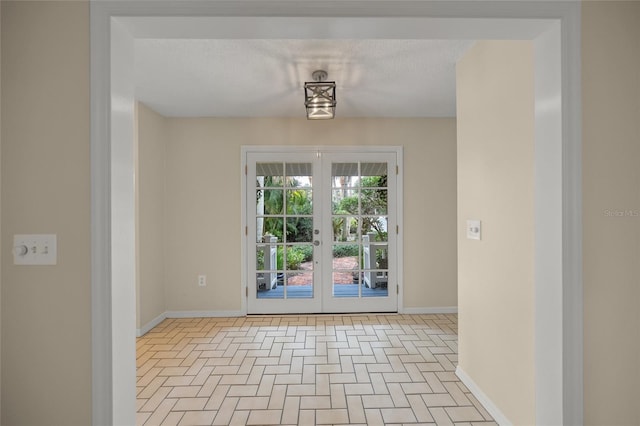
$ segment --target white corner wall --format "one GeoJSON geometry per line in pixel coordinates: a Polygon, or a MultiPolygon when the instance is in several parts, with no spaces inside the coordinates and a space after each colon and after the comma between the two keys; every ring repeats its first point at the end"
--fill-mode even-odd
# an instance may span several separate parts
{"type": "Polygon", "coordinates": [[[521,425],[535,424],[534,307],[534,78],[533,43],[528,41],[482,41],[473,46],[457,64],[458,192],[458,254],[459,368],[501,412],[492,412],[499,422],[521,425]],[[482,220],[481,241],[466,239],[466,222],[469,218],[482,220]]]}

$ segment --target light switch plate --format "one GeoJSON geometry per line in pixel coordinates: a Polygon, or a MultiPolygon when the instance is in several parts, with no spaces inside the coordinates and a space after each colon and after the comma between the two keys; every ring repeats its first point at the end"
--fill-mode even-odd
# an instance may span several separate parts
{"type": "Polygon", "coordinates": [[[481,221],[479,220],[467,220],[467,227],[466,225],[467,233],[467,239],[480,240],[481,240],[481,221]]]}
{"type": "Polygon", "coordinates": [[[14,235],[13,253],[14,259],[14,264],[19,265],[57,265],[57,235],[53,234],[23,234],[21,235],[14,235]]]}

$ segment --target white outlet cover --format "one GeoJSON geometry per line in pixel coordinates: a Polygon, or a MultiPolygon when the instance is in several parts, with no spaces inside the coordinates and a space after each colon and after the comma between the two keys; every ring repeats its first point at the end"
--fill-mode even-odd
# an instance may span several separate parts
{"type": "Polygon", "coordinates": [[[57,265],[57,235],[53,234],[21,234],[19,235],[14,235],[13,254],[14,260],[14,264],[19,265],[57,265]]]}
{"type": "Polygon", "coordinates": [[[207,284],[206,279],[206,275],[198,275],[198,285],[202,287],[205,287],[207,284]]]}
{"type": "Polygon", "coordinates": [[[479,220],[467,220],[466,232],[467,238],[468,239],[477,240],[481,240],[481,221],[479,220]]]}

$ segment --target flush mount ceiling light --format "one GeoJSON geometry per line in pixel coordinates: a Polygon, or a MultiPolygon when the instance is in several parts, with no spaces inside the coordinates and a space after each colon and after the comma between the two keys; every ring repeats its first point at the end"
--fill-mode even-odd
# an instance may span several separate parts
{"type": "Polygon", "coordinates": [[[336,99],[335,91],[336,89],[336,83],[333,81],[325,81],[327,77],[327,72],[322,70],[317,70],[312,73],[313,82],[304,82],[305,96],[305,105],[308,119],[312,120],[333,119],[335,115],[336,99]]]}

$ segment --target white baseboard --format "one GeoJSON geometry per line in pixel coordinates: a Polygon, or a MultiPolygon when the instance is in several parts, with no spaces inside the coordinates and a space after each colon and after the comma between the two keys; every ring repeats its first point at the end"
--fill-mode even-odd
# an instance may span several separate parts
{"type": "Polygon", "coordinates": [[[453,314],[458,313],[458,309],[456,305],[451,307],[442,307],[420,308],[414,308],[404,307],[401,313],[406,314],[453,314]]]}
{"type": "Polygon", "coordinates": [[[458,365],[455,372],[455,373],[462,382],[471,392],[500,426],[512,426],[512,423],[508,419],[493,402],[467,374],[458,365]]]}
{"type": "Polygon", "coordinates": [[[136,337],[141,337],[163,321],[163,320],[167,318],[166,313],[162,313],[152,320],[140,328],[136,330],[136,337]]]}
{"type": "Polygon", "coordinates": [[[215,317],[241,317],[246,316],[244,312],[240,310],[236,311],[169,311],[165,312],[166,318],[189,318],[208,317],[206,318],[215,317]]]}

